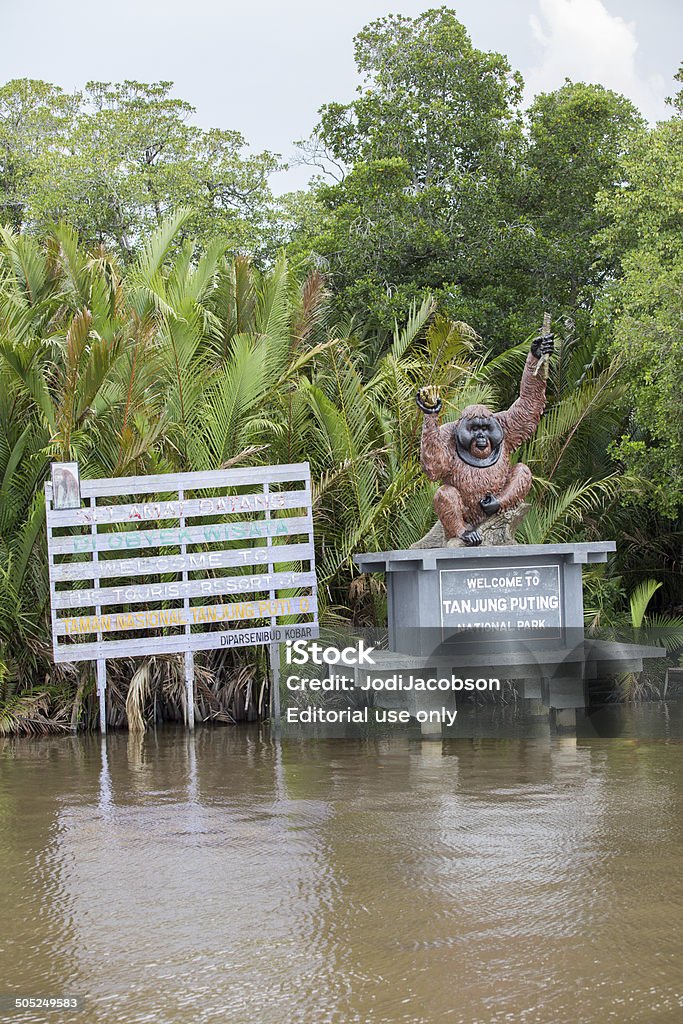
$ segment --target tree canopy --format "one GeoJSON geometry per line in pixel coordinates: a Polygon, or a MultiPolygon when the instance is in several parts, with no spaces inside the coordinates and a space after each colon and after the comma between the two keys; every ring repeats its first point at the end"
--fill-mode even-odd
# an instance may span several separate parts
{"type": "Polygon", "coordinates": [[[525,115],[520,107],[522,81],[503,55],[477,50],[453,12],[441,7],[412,19],[394,15],[372,23],[356,39],[356,61],[363,80],[356,99],[348,104],[326,104],[312,140],[304,147],[310,159],[326,167],[338,181],[320,182],[314,192],[315,208],[303,222],[297,244],[325,258],[343,309],[360,314],[369,309],[380,324],[389,326],[425,288],[439,293],[445,308],[470,322],[498,348],[535,330],[545,308],[576,318],[608,270],[597,266],[590,239],[603,223],[594,207],[597,191],[615,186],[619,158],[642,121],[631,102],[600,86],[568,83],[554,93],[539,95],[525,115]]]}
{"type": "Polygon", "coordinates": [[[41,81],[15,80],[0,88],[0,209],[9,225],[40,232],[63,219],[73,225],[88,243],[102,242],[116,248],[126,259],[136,251],[144,235],[160,223],[164,216],[183,205],[193,208],[187,231],[204,240],[222,232],[234,251],[247,251],[258,256],[277,248],[278,232],[268,177],[280,164],[277,157],[269,153],[245,155],[246,142],[238,132],[217,129],[203,130],[190,123],[195,109],[187,102],[171,97],[172,82],[87,83],[83,91],[68,96],[60,88],[41,81]]]}
{"type": "MultiPolygon", "coordinates": [[[[607,345],[624,359],[630,427],[612,447],[628,468],[649,484],[648,503],[668,517],[675,517],[683,507],[683,421],[680,404],[683,387],[683,89],[674,100],[675,117],[650,131],[640,133],[636,144],[622,161],[623,184],[619,189],[599,195],[598,210],[609,222],[596,241],[621,267],[621,275],[604,290],[598,311],[607,345]]],[[[683,68],[677,77],[683,81],[683,68]]]]}

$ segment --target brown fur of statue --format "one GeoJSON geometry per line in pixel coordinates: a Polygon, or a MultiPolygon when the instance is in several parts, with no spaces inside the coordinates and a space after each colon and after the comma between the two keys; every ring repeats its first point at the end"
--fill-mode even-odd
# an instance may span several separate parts
{"type": "Polygon", "coordinates": [[[457,537],[470,546],[481,544],[482,538],[476,527],[493,514],[513,508],[523,501],[531,488],[532,474],[526,464],[510,464],[510,455],[535,432],[546,403],[546,380],[544,375],[534,373],[542,356],[550,356],[553,350],[553,334],[544,334],[534,340],[523,371],[519,397],[508,410],[495,414],[484,405],[473,405],[464,409],[457,421],[438,427],[438,414],[442,406],[436,387],[424,387],[417,394],[417,404],[424,414],[421,442],[421,466],[428,479],[442,482],[434,498],[434,506],[448,540],[457,537]]]}

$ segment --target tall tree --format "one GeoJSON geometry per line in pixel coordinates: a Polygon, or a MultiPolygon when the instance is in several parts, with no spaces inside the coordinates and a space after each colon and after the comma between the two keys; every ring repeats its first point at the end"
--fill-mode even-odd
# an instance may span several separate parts
{"type": "Polygon", "coordinates": [[[24,79],[11,81],[0,88],[0,222],[15,228],[21,227],[30,215],[30,197],[40,184],[36,174],[47,153],[56,154],[67,145],[79,103],[78,98],[67,95],[59,88],[48,83],[24,79]]]}
{"type": "Polygon", "coordinates": [[[386,327],[424,290],[436,291],[446,311],[473,324],[498,349],[536,329],[545,308],[576,317],[591,304],[596,288],[610,269],[597,261],[589,240],[604,222],[595,212],[596,193],[617,186],[620,157],[643,122],[630,101],[600,86],[567,83],[560,90],[537,97],[524,122],[519,110],[521,80],[502,55],[477,51],[453,12],[441,7],[412,19],[394,16],[372,23],[356,38],[356,60],[363,79],[356,101],[323,106],[315,135],[306,148],[310,160],[331,171],[337,182],[316,187],[314,208],[309,201],[295,245],[308,246],[325,259],[344,308],[363,315],[369,310],[386,327]]]}
{"type": "Polygon", "coordinates": [[[597,192],[609,193],[622,185],[624,168],[622,159],[644,126],[644,122],[631,102],[624,97],[599,85],[567,82],[559,90],[536,96],[527,114],[529,143],[517,201],[520,211],[528,217],[539,237],[538,265],[534,268],[543,305],[575,314],[581,307],[591,309],[597,289],[615,270],[615,257],[601,259],[591,240],[605,224],[604,211],[596,209],[597,192]]]}
{"type": "MultiPolygon", "coordinates": [[[[599,314],[609,330],[613,350],[623,355],[631,414],[631,429],[615,447],[615,453],[649,488],[649,504],[658,512],[673,519],[683,511],[683,419],[679,408],[683,385],[683,89],[673,101],[674,115],[650,131],[642,131],[637,144],[623,161],[623,176],[627,184],[622,189],[601,195],[598,207],[609,223],[600,236],[600,245],[614,259],[620,259],[622,274],[606,291],[599,314]]],[[[676,78],[683,83],[683,65],[676,78]]]]}
{"type": "Polygon", "coordinates": [[[521,93],[521,80],[503,55],[477,50],[452,10],[430,10],[413,19],[395,15],[371,23],[355,39],[355,57],[363,80],[356,99],[349,104],[327,103],[307,151],[311,160],[327,162],[340,181],[317,186],[319,212],[317,232],[305,242],[328,261],[334,284],[348,309],[367,315],[368,309],[385,326],[407,309],[419,291],[430,287],[454,292],[458,306],[470,290],[480,262],[506,218],[501,185],[513,167],[512,156],[521,144],[521,128],[516,112],[521,93]]]}

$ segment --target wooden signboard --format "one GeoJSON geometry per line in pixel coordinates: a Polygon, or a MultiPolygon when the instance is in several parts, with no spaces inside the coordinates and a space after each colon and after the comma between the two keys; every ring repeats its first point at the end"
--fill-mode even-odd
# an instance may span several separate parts
{"type": "Polygon", "coordinates": [[[54,483],[45,484],[54,662],[97,661],[101,729],[105,730],[106,659],[174,653],[185,654],[187,726],[194,725],[193,656],[195,651],[269,644],[274,673],[277,677],[279,642],[318,636],[317,602],[309,464],[303,464],[80,481],[81,504],[75,508],[55,508],[54,483]]]}

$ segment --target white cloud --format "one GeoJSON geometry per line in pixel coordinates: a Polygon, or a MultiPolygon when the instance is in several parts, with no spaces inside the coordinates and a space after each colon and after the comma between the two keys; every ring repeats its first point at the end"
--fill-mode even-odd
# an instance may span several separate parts
{"type": "Polygon", "coordinates": [[[602,0],[539,0],[539,15],[530,15],[532,33],[542,49],[540,62],[525,74],[527,102],[538,92],[552,90],[561,86],[566,76],[574,81],[599,83],[629,97],[649,120],[668,116],[664,101],[666,86],[662,76],[641,77],[636,66],[638,43],[635,23],[609,13],[602,0]]]}

